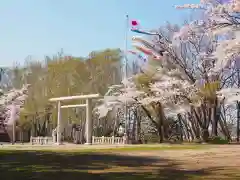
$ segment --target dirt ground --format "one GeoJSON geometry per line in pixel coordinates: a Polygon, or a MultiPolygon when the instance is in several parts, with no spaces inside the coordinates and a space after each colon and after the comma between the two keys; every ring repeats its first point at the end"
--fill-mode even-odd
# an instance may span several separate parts
{"type": "MultiPolygon", "coordinates": [[[[199,150],[191,150],[173,151],[169,150],[163,151],[149,151],[143,152],[143,151],[136,153],[132,152],[128,152],[127,155],[131,156],[152,157],[160,160],[155,163],[155,167],[160,167],[162,158],[170,160],[168,163],[172,163],[177,169],[186,171],[186,175],[191,172],[190,176],[194,179],[240,179],[240,145],[220,145],[212,148],[199,150]]],[[[144,169],[151,169],[154,174],[154,168],[147,167],[144,169]]],[[[155,171],[156,172],[160,169],[156,168],[155,171]]],[[[124,155],[125,153],[118,153],[124,155]]],[[[187,175],[186,178],[187,180],[187,175]]]]}
{"type": "Polygon", "coordinates": [[[110,180],[118,179],[131,180],[141,180],[145,179],[154,180],[195,180],[206,179],[210,180],[215,179],[230,179],[235,180],[240,179],[240,145],[221,145],[200,149],[185,149],[177,150],[165,149],[153,150],[155,149],[147,150],[142,149],[127,151],[118,150],[110,151],[104,151],[98,150],[93,152],[67,151],[43,151],[11,150],[7,150],[0,151],[0,177],[4,179],[21,179],[52,180],[56,179],[59,180],[66,179],[73,180],[77,179],[110,180]]]}

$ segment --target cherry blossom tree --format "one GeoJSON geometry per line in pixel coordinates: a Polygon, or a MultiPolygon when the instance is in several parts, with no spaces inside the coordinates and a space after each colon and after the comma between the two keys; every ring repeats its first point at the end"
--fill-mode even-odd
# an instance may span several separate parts
{"type": "MultiPolygon", "coordinates": [[[[240,23],[240,19],[239,15],[240,11],[240,6],[239,1],[235,0],[223,0],[219,1],[215,0],[205,0],[200,2],[200,4],[192,6],[188,5],[180,6],[186,8],[195,8],[204,9],[204,21],[202,22],[206,29],[206,33],[208,36],[212,36],[216,37],[216,41],[217,45],[214,53],[213,54],[215,59],[214,61],[214,65],[209,73],[210,77],[219,77],[222,83],[222,87],[218,94],[222,104],[231,105],[239,100],[239,56],[240,48],[239,44],[240,42],[239,35],[240,31],[239,27],[240,23]]],[[[239,137],[239,125],[240,117],[238,114],[238,122],[237,133],[239,137]]],[[[240,107],[238,104],[237,106],[238,112],[240,107]]]]}
{"type": "Polygon", "coordinates": [[[136,37],[132,38],[143,46],[137,46],[139,51],[146,52],[153,51],[149,54],[155,55],[148,58],[155,64],[142,67],[143,71],[135,76],[131,77],[131,83],[135,83],[135,88],[140,89],[141,93],[134,94],[126,89],[120,95],[115,94],[114,96],[121,99],[123,96],[126,101],[132,102],[137,99],[138,104],[144,108],[152,106],[155,111],[155,117],[161,120],[159,132],[161,130],[162,120],[169,116],[174,116],[180,118],[187,129],[191,128],[194,138],[201,138],[206,142],[209,137],[209,128],[212,128],[212,136],[218,136],[218,128],[220,127],[222,133],[230,140],[230,134],[228,130],[225,115],[221,110],[225,104],[226,100],[236,101],[239,93],[238,90],[231,89],[224,94],[226,87],[233,86],[229,82],[235,75],[237,68],[237,59],[239,52],[239,37],[238,33],[239,29],[238,2],[234,1],[202,1],[199,5],[184,5],[183,8],[199,8],[203,13],[203,17],[178,28],[169,24],[167,25],[168,35],[163,32],[156,32],[156,36],[147,40],[141,37],[136,37]],[[148,77],[148,81],[137,83],[135,80],[143,76],[148,77]]]}

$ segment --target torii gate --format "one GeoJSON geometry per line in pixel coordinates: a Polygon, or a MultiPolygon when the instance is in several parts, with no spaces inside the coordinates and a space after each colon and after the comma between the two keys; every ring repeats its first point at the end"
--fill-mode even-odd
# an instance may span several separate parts
{"type": "Polygon", "coordinates": [[[63,97],[52,98],[48,100],[52,102],[57,102],[57,109],[58,113],[57,118],[57,144],[60,145],[61,143],[61,123],[62,125],[61,118],[61,109],[64,108],[71,108],[82,107],[86,107],[86,126],[85,124],[86,130],[86,143],[84,144],[91,145],[92,143],[92,133],[93,129],[92,114],[92,99],[96,99],[100,98],[100,95],[98,94],[90,94],[88,95],[69,96],[63,97]],[[64,101],[75,100],[78,99],[84,99],[86,100],[86,104],[67,105],[61,106],[61,102],[64,101]]]}

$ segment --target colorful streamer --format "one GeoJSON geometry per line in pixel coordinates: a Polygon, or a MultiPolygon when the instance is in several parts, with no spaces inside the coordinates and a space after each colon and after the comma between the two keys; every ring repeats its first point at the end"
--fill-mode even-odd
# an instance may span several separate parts
{"type": "Polygon", "coordinates": [[[133,45],[136,49],[142,52],[147,55],[152,56],[153,54],[153,52],[151,50],[138,45],[133,45]]]}
{"type": "Polygon", "coordinates": [[[131,31],[136,33],[148,35],[159,35],[156,33],[152,32],[148,32],[143,30],[132,28],[131,31]]]}
{"type": "Polygon", "coordinates": [[[159,60],[163,57],[161,56],[159,56],[152,52],[151,50],[141,46],[137,45],[133,45],[136,49],[149,56],[150,56],[154,59],[159,60]]]}
{"type": "Polygon", "coordinates": [[[154,45],[149,42],[145,40],[140,37],[135,37],[135,36],[131,39],[134,41],[140,42],[141,43],[145,46],[150,49],[155,49],[155,45],[154,45]]]}
{"type": "MultiPolygon", "coordinates": [[[[140,46],[136,45],[134,45],[136,49],[145,54],[152,57],[153,59],[157,59],[158,60],[162,58],[163,54],[164,51],[160,50],[157,50],[155,46],[151,43],[145,40],[140,37],[133,37],[132,40],[135,41],[139,42],[145,46],[145,47],[140,46]],[[151,49],[155,51],[155,53],[151,51],[151,49]],[[160,56],[159,56],[154,53],[160,54],[160,56]]],[[[140,25],[138,21],[136,20],[132,20],[131,23],[131,27],[132,25],[131,31],[137,33],[147,35],[159,35],[159,34],[155,32],[151,32],[145,31],[140,29],[140,25]]],[[[131,53],[136,55],[136,53],[132,53],[134,52],[131,53]]],[[[139,55],[138,57],[140,58],[139,55]]]]}
{"type": "Polygon", "coordinates": [[[130,50],[128,52],[133,54],[136,55],[137,53],[137,52],[130,50]]]}
{"type": "Polygon", "coordinates": [[[149,49],[153,49],[156,53],[158,53],[162,56],[163,56],[163,52],[165,51],[158,49],[157,49],[155,45],[145,40],[140,37],[137,37],[135,36],[131,39],[134,41],[136,41],[142,43],[145,47],[149,49]]]}
{"type": "Polygon", "coordinates": [[[138,53],[134,51],[130,51],[132,50],[128,51],[130,53],[136,56],[141,60],[144,62],[146,62],[148,60],[142,56],[138,53]]]}
{"type": "Polygon", "coordinates": [[[148,35],[159,35],[157,33],[149,32],[142,30],[141,31],[140,24],[137,20],[132,20],[131,23],[131,27],[132,25],[131,31],[137,33],[148,35]]]}
{"type": "MultiPolygon", "coordinates": [[[[130,50],[128,52],[136,56],[145,63],[147,60],[145,57],[141,56],[138,52],[130,50]]],[[[140,73],[145,73],[142,68],[141,68],[139,64],[137,64],[137,65],[139,69],[140,73]]]]}

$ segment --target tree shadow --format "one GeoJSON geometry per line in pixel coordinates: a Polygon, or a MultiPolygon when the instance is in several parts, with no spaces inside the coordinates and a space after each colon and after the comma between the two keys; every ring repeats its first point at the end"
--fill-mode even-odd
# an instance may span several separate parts
{"type": "Polygon", "coordinates": [[[161,158],[154,158],[130,156],[126,156],[110,154],[70,152],[53,152],[31,151],[0,151],[0,175],[1,179],[14,180],[18,179],[55,180],[67,180],[65,179],[73,180],[82,178],[92,180],[106,180],[121,179],[130,180],[135,179],[140,180],[148,178],[153,180],[158,179],[164,180],[171,179],[184,180],[191,179],[191,177],[199,177],[209,175],[211,171],[210,169],[192,170],[184,170],[178,168],[178,164],[170,160],[161,158]]]}

